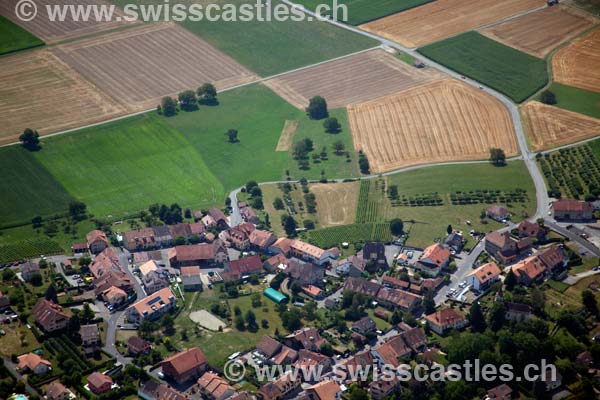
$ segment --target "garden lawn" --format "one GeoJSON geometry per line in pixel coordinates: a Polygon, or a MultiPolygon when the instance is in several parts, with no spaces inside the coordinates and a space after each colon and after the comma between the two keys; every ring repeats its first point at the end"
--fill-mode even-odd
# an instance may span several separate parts
{"type": "Polygon", "coordinates": [[[532,56],[499,43],[476,32],[469,32],[419,48],[419,52],[441,64],[503,93],[519,104],[544,86],[548,81],[546,61],[532,56]]]}
{"type": "MultiPolygon", "coordinates": [[[[525,213],[532,216],[535,212],[536,202],[534,185],[522,161],[511,161],[504,167],[495,167],[489,164],[451,165],[425,168],[388,176],[388,185],[398,185],[400,197],[404,194],[408,196],[419,194],[438,192],[444,199],[444,205],[413,207],[406,206],[392,207],[388,204],[384,211],[384,219],[401,218],[405,223],[405,229],[409,234],[408,244],[420,247],[430,245],[434,239],[444,237],[449,223],[454,229],[462,230],[467,238],[471,229],[486,232],[500,228],[500,224],[488,219],[484,225],[479,220],[481,211],[491,206],[487,204],[459,205],[452,205],[448,195],[453,192],[485,189],[512,190],[519,188],[527,190],[528,200],[524,203],[515,203],[507,205],[515,221],[519,221],[525,213]],[[467,219],[471,221],[471,225],[466,224],[467,219]]],[[[472,246],[472,240],[467,246],[472,246]]]]}
{"type": "MultiPolygon", "coordinates": [[[[340,10],[336,17],[338,21],[346,22],[353,25],[358,25],[399,12],[425,4],[434,0],[337,0],[337,4],[346,6],[348,10],[348,14],[346,20],[340,10]]],[[[313,0],[296,0],[295,2],[303,5],[308,9],[315,11],[317,6],[323,4],[328,4],[333,11],[333,1],[313,0]]],[[[322,15],[331,15],[333,12],[321,12],[322,15]]]]}
{"type": "Polygon", "coordinates": [[[0,55],[26,49],[44,45],[43,41],[6,18],[0,15],[0,55]]]}
{"type": "MultiPolygon", "coordinates": [[[[210,22],[205,20],[198,22],[186,21],[181,24],[186,28],[258,74],[264,76],[268,76],[327,60],[379,45],[376,41],[334,26],[326,22],[305,20],[301,21],[263,21],[256,19],[246,22],[241,21],[231,22],[222,21],[210,22]]],[[[235,0],[231,4],[249,3],[254,7],[256,0],[235,0]]],[[[272,5],[273,9],[282,3],[273,0],[272,5]]]]}
{"type": "Polygon", "coordinates": [[[26,150],[19,146],[0,147],[0,169],[3,175],[0,184],[0,227],[3,227],[20,223],[29,223],[34,216],[46,216],[68,212],[68,204],[73,198],[65,189],[36,158],[33,153],[26,150]]]}
{"type": "Polygon", "coordinates": [[[552,92],[556,95],[557,102],[555,106],[571,111],[576,112],[596,118],[600,118],[600,93],[590,91],[569,86],[568,86],[553,82],[549,89],[552,92]]]}
{"type": "Polygon", "coordinates": [[[183,207],[189,206],[200,207],[222,202],[224,198],[223,186],[210,172],[202,159],[182,135],[165,123],[164,118],[151,114],[138,116],[73,133],[49,138],[43,141],[43,149],[35,156],[75,197],[84,202],[96,217],[122,218],[144,209],[154,203],[178,203],[183,207]]]}
{"type": "Polygon", "coordinates": [[[300,120],[300,125],[294,137],[295,141],[305,138],[312,138],[315,150],[319,152],[324,145],[328,147],[336,140],[344,140],[347,149],[353,149],[352,141],[346,120],[345,110],[331,110],[331,116],[337,116],[343,126],[343,132],[334,135],[325,133],[321,121],[312,121],[301,111],[290,105],[262,84],[256,84],[219,94],[219,106],[210,107],[204,106],[193,112],[181,112],[175,117],[163,119],[171,126],[183,134],[199,153],[208,167],[222,184],[226,191],[236,188],[251,180],[264,182],[284,179],[285,171],[289,169],[293,178],[319,179],[321,170],[325,170],[328,177],[342,177],[356,175],[356,157],[352,155],[354,162],[347,163],[343,157],[333,155],[333,151],[329,149],[329,160],[318,164],[311,162],[309,171],[299,171],[295,160],[286,152],[274,152],[285,120],[300,120]],[[238,143],[230,143],[224,133],[229,129],[238,129],[238,143]]]}

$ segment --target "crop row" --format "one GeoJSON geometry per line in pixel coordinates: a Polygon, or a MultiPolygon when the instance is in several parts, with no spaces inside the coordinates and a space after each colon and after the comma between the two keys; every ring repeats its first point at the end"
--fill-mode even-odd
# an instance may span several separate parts
{"type": "Polygon", "coordinates": [[[357,243],[370,241],[389,242],[393,239],[390,231],[390,227],[388,223],[365,223],[361,224],[354,224],[320,229],[309,232],[309,241],[319,247],[326,248],[337,246],[344,242],[353,243],[357,243]]]}
{"type": "Polygon", "coordinates": [[[0,263],[6,263],[29,258],[38,257],[41,255],[50,255],[63,253],[64,251],[57,242],[50,239],[39,238],[39,239],[22,241],[12,244],[4,245],[0,247],[0,263]]]}

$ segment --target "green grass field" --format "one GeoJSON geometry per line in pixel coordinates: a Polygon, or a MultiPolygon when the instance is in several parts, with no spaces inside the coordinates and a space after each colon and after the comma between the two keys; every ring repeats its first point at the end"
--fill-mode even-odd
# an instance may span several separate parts
{"type": "Polygon", "coordinates": [[[18,146],[0,147],[0,168],[2,175],[0,186],[0,227],[29,222],[34,217],[38,215],[50,215],[66,213],[68,204],[73,198],[66,190],[63,185],[48,172],[32,153],[25,150],[18,146]]]}
{"type": "MultiPolygon", "coordinates": [[[[336,4],[345,5],[348,11],[347,18],[343,18],[343,14],[339,11],[337,17],[338,21],[346,22],[353,25],[358,25],[396,13],[425,4],[434,0],[338,0],[336,4]]],[[[322,4],[328,4],[333,11],[333,1],[313,0],[296,0],[295,2],[303,5],[308,9],[315,11],[316,7],[322,4]]],[[[322,15],[332,15],[332,12],[321,12],[322,15]]]]}
{"type": "Polygon", "coordinates": [[[556,95],[557,102],[556,106],[567,110],[576,112],[596,118],[600,118],[600,93],[598,93],[553,82],[548,89],[556,95]]]}
{"type": "MultiPolygon", "coordinates": [[[[280,21],[263,22],[255,19],[247,22],[211,22],[205,21],[197,22],[185,21],[183,26],[203,39],[232,57],[261,76],[268,76],[344,55],[378,45],[375,41],[319,21],[280,21]]],[[[253,0],[235,0],[234,4],[247,3],[256,4],[253,0]]],[[[273,7],[281,3],[273,0],[273,7]]]]}
{"type": "Polygon", "coordinates": [[[419,48],[419,52],[443,65],[480,82],[503,93],[519,104],[544,86],[548,81],[546,62],[542,60],[519,51],[494,41],[476,32],[469,32],[419,48]]]}
{"type": "Polygon", "coordinates": [[[165,123],[165,119],[153,114],[147,114],[69,134],[44,139],[42,150],[36,153],[36,157],[64,186],[72,195],[87,204],[90,211],[101,219],[110,215],[114,218],[126,217],[134,212],[146,209],[150,204],[158,202],[170,204],[177,202],[182,206],[197,206],[221,203],[225,194],[222,185],[209,171],[203,160],[182,135],[165,123]]]}
{"type": "Polygon", "coordinates": [[[598,139],[588,143],[588,144],[592,150],[595,156],[600,160],[600,139],[598,139]]]}
{"type": "Polygon", "coordinates": [[[30,48],[44,45],[43,41],[34,35],[15,24],[11,21],[0,15],[0,55],[9,53],[30,48]]]}
{"type": "Polygon", "coordinates": [[[529,175],[522,161],[512,161],[507,166],[498,168],[488,164],[441,166],[421,169],[393,175],[388,177],[388,185],[398,185],[400,195],[415,195],[421,193],[428,193],[437,192],[444,196],[444,206],[432,206],[410,207],[405,206],[393,207],[389,205],[383,211],[383,219],[389,220],[395,217],[401,218],[405,223],[405,231],[409,232],[408,244],[421,247],[431,244],[433,240],[445,236],[447,225],[452,224],[454,229],[463,230],[466,234],[472,229],[487,232],[498,228],[501,225],[488,219],[484,225],[480,222],[479,217],[482,210],[488,207],[487,204],[453,205],[447,198],[448,193],[459,191],[468,191],[484,189],[513,190],[520,187],[528,191],[528,201],[524,203],[514,203],[508,207],[515,221],[519,221],[524,212],[533,216],[536,207],[535,190],[529,175]],[[466,224],[467,219],[471,221],[471,225],[466,224]],[[414,224],[409,222],[415,220],[414,224]]]}

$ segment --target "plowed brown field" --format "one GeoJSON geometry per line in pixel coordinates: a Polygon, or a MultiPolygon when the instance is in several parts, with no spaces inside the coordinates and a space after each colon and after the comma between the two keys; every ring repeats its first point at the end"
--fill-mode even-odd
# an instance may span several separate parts
{"type": "Polygon", "coordinates": [[[449,161],[485,159],[489,157],[489,149],[494,146],[504,149],[507,155],[517,154],[517,142],[508,110],[496,99],[470,86],[455,80],[445,79],[440,81],[436,81],[389,96],[358,105],[348,107],[349,121],[356,150],[362,149],[368,156],[373,172],[382,172],[412,165],[449,161]]]}
{"type": "Polygon", "coordinates": [[[0,143],[14,142],[26,127],[37,129],[41,135],[101,121],[125,113],[125,108],[103,93],[45,49],[41,49],[0,58],[0,115],[2,115],[2,124],[0,128],[0,143]]]}
{"type": "Polygon", "coordinates": [[[546,1],[540,0],[437,0],[430,3],[365,24],[360,26],[363,30],[377,34],[391,40],[396,41],[408,47],[417,47],[443,39],[505,18],[544,5],[546,1]]]}
{"type": "Polygon", "coordinates": [[[559,108],[533,101],[526,104],[522,107],[523,122],[534,151],[543,150],[575,142],[597,136],[600,136],[600,120],[577,113],[559,108]]]}
{"type": "Polygon", "coordinates": [[[377,98],[402,90],[410,88],[427,81],[434,79],[441,78],[440,74],[431,68],[419,69],[409,65],[399,60],[393,55],[381,50],[372,50],[302,70],[266,81],[265,84],[293,105],[301,109],[306,107],[311,97],[319,95],[325,98],[330,108],[336,108],[377,98]]]}
{"type": "Polygon", "coordinates": [[[195,89],[203,83],[212,82],[219,90],[257,79],[255,75],[235,61],[217,50],[193,34],[174,24],[151,24],[52,47],[51,51],[101,89],[128,107],[132,111],[150,108],[158,104],[162,96],[173,95],[185,89],[195,89]]]}
{"type": "Polygon", "coordinates": [[[122,18],[124,14],[118,7],[114,7],[114,14],[111,21],[95,21],[93,10],[89,15],[88,21],[74,21],[69,13],[65,14],[69,17],[62,21],[51,21],[47,13],[46,4],[54,6],[86,6],[95,5],[99,11],[101,6],[109,7],[109,3],[103,0],[60,0],[44,1],[36,0],[38,14],[33,20],[26,22],[17,18],[15,11],[15,7],[20,0],[2,0],[0,3],[0,14],[34,34],[48,44],[83,36],[124,26],[134,22],[127,22],[122,18]],[[121,17],[122,21],[117,21],[117,17],[121,17]]]}
{"type": "Polygon", "coordinates": [[[481,33],[495,40],[507,45],[541,58],[545,57],[552,49],[576,36],[590,27],[594,24],[594,19],[586,14],[573,8],[561,6],[557,7],[549,7],[505,22],[483,30],[481,33]]]}
{"type": "Polygon", "coordinates": [[[593,91],[600,92],[600,29],[597,29],[589,34],[576,40],[569,45],[559,50],[554,56],[552,60],[554,78],[557,82],[593,91]]]}

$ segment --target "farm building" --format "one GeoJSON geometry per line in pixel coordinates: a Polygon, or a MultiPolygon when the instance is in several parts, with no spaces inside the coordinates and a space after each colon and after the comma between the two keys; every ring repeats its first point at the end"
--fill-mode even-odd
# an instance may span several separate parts
{"type": "Polygon", "coordinates": [[[286,296],[280,292],[272,288],[267,288],[263,293],[265,296],[273,301],[278,304],[284,303],[288,301],[288,300],[287,296],[286,296]]]}

